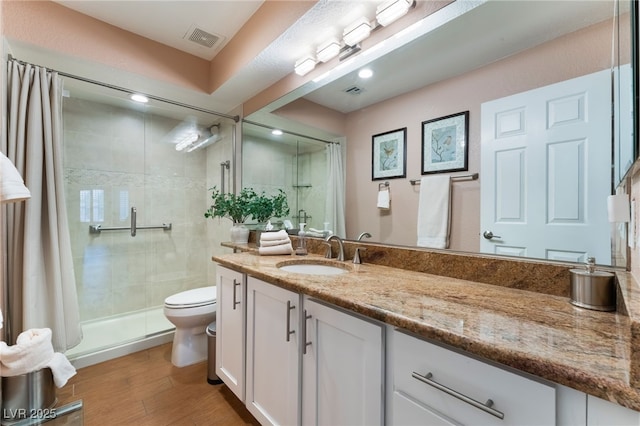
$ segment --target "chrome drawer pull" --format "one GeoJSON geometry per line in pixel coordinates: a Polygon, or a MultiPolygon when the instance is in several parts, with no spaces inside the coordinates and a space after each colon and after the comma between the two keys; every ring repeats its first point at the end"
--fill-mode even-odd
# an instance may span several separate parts
{"type": "Polygon", "coordinates": [[[500,419],[504,419],[504,413],[501,412],[492,408],[494,402],[490,399],[484,404],[456,391],[433,380],[432,381],[433,374],[430,372],[425,376],[413,371],[412,377],[439,390],[448,394],[479,409],[500,419]]]}
{"type": "Polygon", "coordinates": [[[238,282],[234,279],[233,282],[233,306],[232,304],[233,310],[236,310],[236,306],[240,304],[242,302],[237,301],[236,287],[240,286],[241,284],[242,283],[238,282]]]}
{"type": "Polygon", "coordinates": [[[307,351],[307,346],[311,345],[313,343],[311,342],[307,342],[307,321],[312,318],[312,315],[308,315],[306,310],[304,310],[304,322],[302,330],[302,336],[303,351],[303,355],[306,355],[307,351]]]}
{"type": "Polygon", "coordinates": [[[291,310],[295,309],[295,305],[292,305],[290,300],[287,301],[286,324],[286,341],[289,342],[290,340],[290,336],[295,333],[295,330],[291,330],[290,327],[291,314],[291,310]]]}

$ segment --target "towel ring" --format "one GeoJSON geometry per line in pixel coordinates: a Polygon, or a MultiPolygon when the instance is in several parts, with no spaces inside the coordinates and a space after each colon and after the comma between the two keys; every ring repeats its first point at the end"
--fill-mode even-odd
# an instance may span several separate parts
{"type": "Polygon", "coordinates": [[[386,181],[382,183],[379,183],[379,190],[381,190],[386,187],[389,187],[389,183],[390,182],[386,181]]]}

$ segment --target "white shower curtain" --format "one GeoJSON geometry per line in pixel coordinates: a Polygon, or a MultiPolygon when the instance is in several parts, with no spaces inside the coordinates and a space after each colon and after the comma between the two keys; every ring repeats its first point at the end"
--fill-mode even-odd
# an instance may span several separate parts
{"type": "Polygon", "coordinates": [[[7,100],[7,139],[6,154],[19,171],[31,193],[31,199],[24,202],[7,205],[6,215],[7,227],[7,262],[5,266],[8,280],[5,284],[6,305],[9,311],[5,313],[5,327],[9,325],[7,340],[13,343],[20,332],[33,328],[51,328],[52,340],[55,351],[64,351],[78,344],[82,338],[67,216],[63,191],[62,136],[62,81],[58,74],[37,66],[9,61],[7,100]]]}
{"type": "Polygon", "coordinates": [[[325,221],[329,223],[333,233],[343,238],[346,238],[345,219],[345,172],[343,162],[342,145],[338,143],[329,143],[326,149],[327,153],[327,174],[328,178],[327,187],[327,193],[325,217],[325,221]]]}

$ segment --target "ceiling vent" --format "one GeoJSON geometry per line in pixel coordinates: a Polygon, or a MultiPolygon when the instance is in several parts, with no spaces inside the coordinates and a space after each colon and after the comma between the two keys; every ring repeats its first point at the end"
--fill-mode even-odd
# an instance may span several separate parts
{"type": "Polygon", "coordinates": [[[361,93],[365,91],[363,88],[359,87],[354,85],[342,91],[344,92],[351,95],[356,95],[361,93]]]}
{"type": "Polygon", "coordinates": [[[221,38],[221,37],[210,33],[194,25],[187,33],[184,38],[194,42],[205,47],[210,48],[214,46],[221,38]]]}

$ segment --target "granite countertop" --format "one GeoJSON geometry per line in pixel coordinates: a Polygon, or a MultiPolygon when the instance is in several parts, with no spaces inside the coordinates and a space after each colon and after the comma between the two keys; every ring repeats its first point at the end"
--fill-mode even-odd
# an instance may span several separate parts
{"type": "Polygon", "coordinates": [[[372,264],[355,265],[350,262],[329,261],[350,269],[349,273],[328,276],[291,273],[280,270],[276,265],[286,261],[328,261],[319,255],[299,256],[259,256],[253,251],[212,257],[215,262],[287,289],[310,296],[469,352],[476,355],[613,402],[640,412],[640,389],[632,385],[632,341],[636,340],[632,317],[621,312],[601,312],[574,307],[565,297],[372,264]]]}

